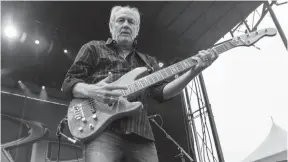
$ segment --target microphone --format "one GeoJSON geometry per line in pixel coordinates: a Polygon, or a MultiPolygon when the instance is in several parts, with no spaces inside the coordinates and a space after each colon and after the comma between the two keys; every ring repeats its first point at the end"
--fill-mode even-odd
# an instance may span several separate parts
{"type": "Polygon", "coordinates": [[[159,115],[157,114],[152,115],[148,116],[148,119],[155,118],[159,115]]]}

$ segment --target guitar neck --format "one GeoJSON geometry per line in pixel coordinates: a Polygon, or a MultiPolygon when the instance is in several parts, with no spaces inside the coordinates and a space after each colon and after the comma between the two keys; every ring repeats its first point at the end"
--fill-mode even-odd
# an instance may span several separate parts
{"type": "MultiPolygon", "coordinates": [[[[128,89],[122,91],[123,95],[123,96],[127,96],[132,95],[132,94],[142,90],[156,84],[180,73],[190,69],[196,65],[197,65],[197,61],[192,58],[194,57],[191,57],[176,63],[165,68],[157,71],[151,74],[139,79],[134,81],[133,83],[128,85],[128,89]]],[[[235,47],[231,42],[232,41],[229,41],[222,44],[216,46],[212,48],[213,52],[215,52],[218,54],[220,54],[235,47]]]]}

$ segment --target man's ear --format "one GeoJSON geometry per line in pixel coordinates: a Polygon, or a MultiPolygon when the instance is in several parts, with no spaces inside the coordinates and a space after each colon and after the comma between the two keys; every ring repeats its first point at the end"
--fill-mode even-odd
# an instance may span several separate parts
{"type": "Polygon", "coordinates": [[[139,25],[136,29],[136,38],[138,36],[140,28],[140,27],[139,25]]]}
{"type": "Polygon", "coordinates": [[[112,33],[112,24],[113,23],[109,22],[109,27],[111,35],[112,33]]]}

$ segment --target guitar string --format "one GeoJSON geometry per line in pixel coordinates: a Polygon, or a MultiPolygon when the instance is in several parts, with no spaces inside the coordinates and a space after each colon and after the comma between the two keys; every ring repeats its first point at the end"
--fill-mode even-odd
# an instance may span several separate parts
{"type": "MultiPolygon", "coordinates": [[[[94,97],[96,98],[89,98],[88,100],[81,103],[80,102],[81,106],[83,106],[92,105],[91,107],[94,109],[92,110],[95,110],[93,105],[91,104],[93,104],[93,102],[99,103],[103,103],[104,101],[102,102],[97,100],[99,96],[94,97]]],[[[222,43],[222,48],[226,49],[225,48],[225,45],[228,45],[228,47],[232,48],[236,46],[230,41],[228,42],[227,42],[223,44],[222,43]]],[[[220,51],[220,53],[222,53],[221,50],[219,50],[219,46],[221,49],[221,45],[217,46],[212,48],[212,49],[214,52],[219,51],[220,51]]],[[[128,87],[135,83],[135,82],[129,85],[128,86],[128,87]]],[[[106,100],[102,98],[100,99],[98,100],[106,100]]],[[[71,106],[73,107],[77,105],[76,103],[75,105],[71,106]]],[[[185,60],[181,61],[178,63],[185,61],[185,60]]],[[[132,93],[128,93],[127,95],[131,94],[132,93]]],[[[224,51],[226,51],[225,49],[224,51]]],[[[136,90],[135,92],[137,92],[136,90]]],[[[82,110],[83,112],[83,109],[82,110]]]]}

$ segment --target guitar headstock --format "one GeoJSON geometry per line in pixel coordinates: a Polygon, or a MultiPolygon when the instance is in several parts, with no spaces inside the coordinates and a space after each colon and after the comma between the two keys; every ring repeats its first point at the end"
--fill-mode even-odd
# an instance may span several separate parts
{"type": "Polygon", "coordinates": [[[254,44],[258,41],[265,36],[275,36],[277,34],[277,30],[273,28],[268,28],[264,29],[248,33],[244,34],[240,36],[234,37],[231,42],[236,46],[250,46],[254,44]]]}

